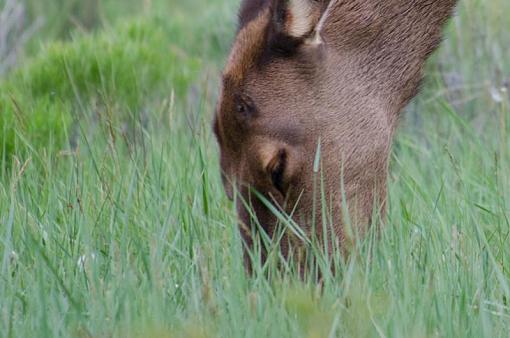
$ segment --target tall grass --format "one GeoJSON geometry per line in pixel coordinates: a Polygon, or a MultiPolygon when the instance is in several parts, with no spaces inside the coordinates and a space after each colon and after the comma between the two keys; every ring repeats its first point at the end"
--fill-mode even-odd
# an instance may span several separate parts
{"type": "MultiPolygon", "coordinates": [[[[224,196],[218,172],[217,149],[209,128],[218,70],[232,34],[235,1],[193,1],[180,6],[175,2],[153,1],[146,18],[161,17],[165,10],[176,28],[166,30],[165,20],[154,22],[169,34],[174,52],[184,56],[172,59],[170,69],[192,69],[197,64],[187,62],[189,56],[200,59],[201,71],[188,81],[165,83],[151,96],[131,83],[117,82],[105,113],[122,114],[126,103],[133,99],[132,112],[144,111],[145,119],[132,119],[132,133],[126,133],[123,124],[106,114],[98,114],[96,83],[89,77],[72,77],[103,52],[95,50],[78,65],[69,68],[62,87],[76,79],[75,89],[63,94],[67,101],[80,107],[78,115],[72,115],[75,145],[28,138],[18,123],[13,129],[19,140],[8,160],[3,152],[0,179],[0,337],[448,337],[507,337],[510,330],[510,211],[509,96],[504,86],[510,70],[506,54],[510,45],[507,1],[464,0],[448,31],[448,40],[429,67],[428,83],[403,120],[391,161],[389,217],[381,233],[372,232],[355,246],[349,257],[336,259],[336,275],[324,273],[322,284],[313,277],[302,279],[296,269],[278,269],[278,256],[266,266],[258,266],[253,276],[246,276],[234,207],[224,196]]],[[[59,47],[67,48],[105,39],[116,31],[107,27],[100,37],[81,33],[59,47]]],[[[44,53],[32,57],[17,70],[31,76],[42,70],[32,69],[48,56],[44,53]]],[[[110,68],[99,69],[100,79],[112,75],[110,68]]],[[[312,249],[312,255],[324,262],[320,249],[312,249]]],[[[55,80],[56,72],[49,72],[48,84],[55,80]]],[[[133,67],[144,66],[135,60],[133,67]]]]}

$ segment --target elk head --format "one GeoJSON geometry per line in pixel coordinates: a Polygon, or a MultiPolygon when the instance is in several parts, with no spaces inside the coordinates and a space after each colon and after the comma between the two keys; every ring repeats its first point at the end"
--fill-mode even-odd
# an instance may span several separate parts
{"type": "MultiPolygon", "coordinates": [[[[457,0],[244,0],[241,8],[239,29],[222,77],[221,89],[214,121],[214,131],[220,147],[220,160],[225,189],[231,198],[237,190],[242,201],[237,205],[243,235],[248,245],[252,244],[251,230],[255,219],[270,236],[278,221],[268,207],[267,201],[290,215],[305,232],[318,231],[326,224],[333,237],[341,241],[345,239],[344,221],[347,216],[361,233],[366,229],[375,209],[384,214],[389,153],[399,113],[417,92],[425,61],[440,41],[442,29],[457,0]],[[314,175],[318,149],[320,149],[320,173],[314,175]],[[313,177],[321,177],[317,186],[313,177]],[[342,206],[347,205],[348,216],[342,206]]],[[[282,243],[282,249],[287,251],[287,244],[282,243]]]]}

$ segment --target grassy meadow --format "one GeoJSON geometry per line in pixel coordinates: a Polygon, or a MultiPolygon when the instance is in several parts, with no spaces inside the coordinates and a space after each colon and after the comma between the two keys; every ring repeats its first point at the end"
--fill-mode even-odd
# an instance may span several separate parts
{"type": "MultiPolygon", "coordinates": [[[[0,337],[126,337],[130,338],[353,337],[510,337],[510,72],[510,2],[506,0],[461,0],[457,13],[448,28],[444,45],[429,64],[423,90],[403,115],[391,161],[388,219],[382,231],[360,242],[348,259],[337,259],[337,272],[333,277],[325,266],[323,283],[318,286],[314,278],[301,280],[293,269],[276,270],[277,257],[250,276],[245,275],[234,206],[224,195],[218,170],[217,147],[210,128],[220,70],[234,33],[237,0],[18,0],[24,7],[24,25],[13,27],[4,42],[17,56],[0,76],[0,337]]],[[[0,15],[0,32],[7,29],[9,21],[0,15]]],[[[0,11],[8,5],[13,0],[0,0],[0,11]]]]}

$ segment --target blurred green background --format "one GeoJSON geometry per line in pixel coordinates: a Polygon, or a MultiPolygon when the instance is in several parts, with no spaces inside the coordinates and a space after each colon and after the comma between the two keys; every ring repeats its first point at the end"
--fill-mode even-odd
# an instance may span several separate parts
{"type": "Polygon", "coordinates": [[[0,0],[0,337],[484,337],[507,337],[510,330],[510,92],[510,2],[506,0],[461,0],[456,15],[446,30],[445,42],[429,63],[422,91],[404,113],[391,160],[388,222],[380,235],[372,234],[330,275],[326,266],[320,289],[314,279],[304,280],[291,268],[280,270],[276,246],[268,266],[260,266],[252,277],[245,276],[234,208],[223,194],[217,161],[217,149],[210,127],[220,72],[234,33],[238,0],[0,0]]]}

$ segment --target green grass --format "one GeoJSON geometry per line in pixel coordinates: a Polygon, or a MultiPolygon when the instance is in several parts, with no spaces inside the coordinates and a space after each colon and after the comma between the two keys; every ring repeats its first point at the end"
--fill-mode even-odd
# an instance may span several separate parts
{"type": "Polygon", "coordinates": [[[105,116],[112,124],[132,124],[132,120],[144,119],[149,114],[145,110],[152,109],[153,102],[166,95],[184,96],[192,80],[197,77],[200,60],[186,53],[174,40],[180,26],[173,22],[167,23],[157,17],[151,17],[140,20],[135,20],[122,24],[99,34],[87,35],[78,34],[71,43],[55,42],[48,44],[21,68],[13,72],[0,86],[0,108],[4,112],[0,117],[0,129],[5,137],[0,137],[5,149],[5,157],[10,158],[19,143],[39,148],[50,146],[62,147],[66,141],[75,137],[72,129],[76,127],[76,121],[87,115],[105,116]]]}
{"type": "MultiPolygon", "coordinates": [[[[422,94],[408,109],[397,138],[391,164],[388,221],[379,235],[373,233],[356,247],[348,260],[339,260],[336,276],[325,273],[321,287],[312,279],[301,280],[292,269],[279,273],[273,263],[249,277],[243,271],[242,250],[233,205],[225,198],[218,173],[217,150],[210,128],[218,72],[233,33],[235,1],[189,1],[184,5],[174,1],[154,1],[144,15],[123,7],[116,18],[103,14],[96,32],[86,34],[75,27],[71,36],[55,42],[57,35],[44,31],[32,43],[36,51],[2,82],[1,120],[11,115],[0,129],[2,155],[0,177],[0,337],[381,337],[507,337],[510,327],[510,95],[501,89],[510,76],[510,40],[509,3],[505,0],[464,0],[448,31],[448,40],[429,67],[429,77],[422,94]],[[19,100],[23,119],[12,105],[13,97],[19,100]]],[[[68,20],[46,8],[56,25],[68,20]]]]}

